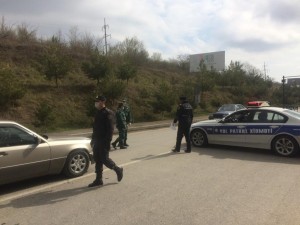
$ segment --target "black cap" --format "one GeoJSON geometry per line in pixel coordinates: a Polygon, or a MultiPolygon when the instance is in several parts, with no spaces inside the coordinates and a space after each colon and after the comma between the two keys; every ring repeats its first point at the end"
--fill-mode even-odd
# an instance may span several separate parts
{"type": "Polygon", "coordinates": [[[106,97],[104,96],[96,96],[95,101],[106,101],[106,97]]]}

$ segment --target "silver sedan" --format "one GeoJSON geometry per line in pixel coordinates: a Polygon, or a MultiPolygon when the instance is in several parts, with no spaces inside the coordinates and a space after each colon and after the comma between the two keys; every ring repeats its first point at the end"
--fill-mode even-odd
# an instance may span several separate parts
{"type": "Polygon", "coordinates": [[[42,136],[15,122],[9,121],[0,121],[0,185],[26,179],[51,174],[58,174],[62,173],[71,178],[80,176],[86,173],[92,160],[92,150],[90,146],[90,138],[80,138],[76,137],[68,138],[61,137],[57,138],[49,138],[46,136],[42,136]]]}

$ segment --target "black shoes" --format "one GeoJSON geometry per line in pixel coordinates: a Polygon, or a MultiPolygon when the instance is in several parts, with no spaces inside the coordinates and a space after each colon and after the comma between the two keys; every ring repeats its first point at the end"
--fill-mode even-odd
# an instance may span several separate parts
{"type": "Polygon", "coordinates": [[[124,143],[124,146],[128,147],[130,146],[126,143],[124,143]]]}
{"type": "MultiPolygon", "coordinates": [[[[123,168],[121,167],[114,166],[116,167],[113,169],[116,173],[118,182],[120,182],[122,180],[123,176],[123,168]]],[[[89,187],[94,187],[101,186],[103,185],[102,176],[100,177],[101,176],[97,177],[96,178],[92,183],[87,186],[89,187]]]]}
{"type": "Polygon", "coordinates": [[[115,171],[117,175],[117,179],[119,183],[122,179],[123,177],[123,168],[121,167],[117,167],[116,166],[115,171]]]}
{"type": "Polygon", "coordinates": [[[90,184],[89,183],[88,187],[92,187],[101,186],[103,185],[103,183],[102,179],[100,180],[97,179],[95,180],[90,184]]]}
{"type": "Polygon", "coordinates": [[[110,145],[112,145],[114,149],[117,149],[117,147],[120,147],[120,149],[126,149],[129,145],[128,144],[120,145],[118,143],[118,145],[114,142],[110,145]]]}
{"type": "MultiPolygon", "coordinates": [[[[174,149],[173,148],[172,152],[176,153],[180,152],[180,150],[174,149]]],[[[184,150],[185,153],[191,153],[191,150],[184,150]]]]}

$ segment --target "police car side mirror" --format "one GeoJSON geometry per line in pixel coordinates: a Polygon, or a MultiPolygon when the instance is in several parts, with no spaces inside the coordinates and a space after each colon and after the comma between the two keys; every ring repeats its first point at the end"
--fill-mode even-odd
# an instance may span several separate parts
{"type": "Polygon", "coordinates": [[[219,123],[226,123],[227,122],[224,118],[220,120],[219,119],[219,123]]]}

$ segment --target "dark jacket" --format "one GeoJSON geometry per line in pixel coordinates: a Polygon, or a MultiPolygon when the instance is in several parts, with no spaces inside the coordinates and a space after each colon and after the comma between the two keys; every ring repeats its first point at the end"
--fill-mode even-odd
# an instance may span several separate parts
{"type": "Polygon", "coordinates": [[[177,121],[181,124],[191,124],[193,119],[193,109],[189,102],[188,101],[184,101],[178,106],[176,114],[176,117],[175,117],[173,122],[176,123],[177,121]]]}
{"type": "Polygon", "coordinates": [[[109,109],[105,107],[100,110],[97,110],[95,117],[93,127],[92,141],[102,140],[110,142],[112,139],[114,128],[114,112],[109,109]]]}

